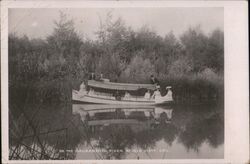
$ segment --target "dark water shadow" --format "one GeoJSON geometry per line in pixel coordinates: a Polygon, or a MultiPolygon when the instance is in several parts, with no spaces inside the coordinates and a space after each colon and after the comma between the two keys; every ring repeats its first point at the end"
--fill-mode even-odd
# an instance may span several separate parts
{"type": "Polygon", "coordinates": [[[215,104],[210,104],[195,106],[177,106],[179,105],[164,107],[142,106],[138,107],[126,106],[91,105],[69,104],[56,104],[52,105],[44,104],[27,104],[24,109],[19,106],[11,106],[9,112],[9,159],[33,160],[40,159],[49,159],[53,160],[60,159],[163,159],[206,158],[223,158],[224,150],[224,114],[223,107],[215,104]]]}

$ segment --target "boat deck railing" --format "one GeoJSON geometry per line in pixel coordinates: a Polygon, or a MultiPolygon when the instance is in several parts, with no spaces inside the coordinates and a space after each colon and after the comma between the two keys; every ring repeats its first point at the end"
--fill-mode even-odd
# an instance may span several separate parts
{"type": "MultiPolygon", "coordinates": [[[[93,96],[101,98],[109,99],[114,100],[116,100],[116,97],[109,93],[105,93],[96,91],[89,91],[88,94],[89,96],[93,96]]],[[[144,101],[155,100],[152,98],[146,98],[143,96],[136,96],[131,95],[127,96],[123,96],[122,95],[121,100],[127,100],[140,101],[144,101]]]]}

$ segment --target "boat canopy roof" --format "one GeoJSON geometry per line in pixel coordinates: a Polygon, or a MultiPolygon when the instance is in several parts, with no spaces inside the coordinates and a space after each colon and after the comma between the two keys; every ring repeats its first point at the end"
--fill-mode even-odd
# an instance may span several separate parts
{"type": "Polygon", "coordinates": [[[153,90],[157,87],[155,85],[151,84],[138,84],[126,83],[122,83],[106,82],[92,80],[88,80],[88,86],[93,87],[107,89],[116,90],[120,90],[135,91],[139,89],[146,89],[153,90]]]}

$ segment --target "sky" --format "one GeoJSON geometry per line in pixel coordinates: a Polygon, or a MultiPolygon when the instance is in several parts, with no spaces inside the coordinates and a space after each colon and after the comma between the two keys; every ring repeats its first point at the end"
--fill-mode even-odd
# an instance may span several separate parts
{"type": "Polygon", "coordinates": [[[114,20],[119,17],[123,19],[126,25],[136,31],[145,25],[163,37],[171,31],[177,36],[179,36],[191,27],[195,27],[200,26],[202,31],[209,35],[213,30],[218,28],[223,31],[224,27],[223,8],[194,8],[186,7],[184,8],[98,8],[93,8],[61,9],[9,9],[9,33],[15,33],[20,36],[26,35],[30,38],[40,38],[44,39],[51,34],[52,34],[54,26],[54,21],[59,19],[59,11],[62,11],[68,15],[68,17],[74,20],[76,31],[83,37],[91,39],[95,39],[96,37],[95,33],[98,29],[100,24],[100,19],[104,20],[108,12],[112,13],[114,20]]]}

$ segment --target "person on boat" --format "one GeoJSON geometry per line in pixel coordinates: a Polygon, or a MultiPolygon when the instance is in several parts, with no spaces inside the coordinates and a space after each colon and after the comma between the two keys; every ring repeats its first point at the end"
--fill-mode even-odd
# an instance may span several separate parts
{"type": "Polygon", "coordinates": [[[115,99],[117,100],[121,100],[121,96],[118,90],[117,90],[114,95],[115,99]]]}
{"type": "Polygon", "coordinates": [[[95,80],[96,79],[95,75],[96,74],[92,72],[89,78],[89,80],[95,80]]]}
{"type": "Polygon", "coordinates": [[[160,85],[159,84],[159,80],[158,79],[153,76],[155,75],[151,75],[151,79],[150,80],[152,84],[160,85]]]}
{"type": "Polygon", "coordinates": [[[150,99],[150,91],[149,90],[145,93],[144,98],[146,99],[150,99]]]}
{"type": "Polygon", "coordinates": [[[91,87],[88,93],[88,95],[94,95],[95,94],[93,89],[91,87]]]}
{"type": "Polygon", "coordinates": [[[160,89],[159,91],[160,87],[158,86],[156,86],[156,89],[153,94],[151,98],[155,98],[161,96],[160,89]]]}
{"type": "Polygon", "coordinates": [[[130,94],[126,91],[124,97],[125,98],[130,98],[130,94]]]}
{"type": "Polygon", "coordinates": [[[101,72],[100,76],[100,80],[103,81],[103,74],[101,72]]]}
{"type": "Polygon", "coordinates": [[[83,81],[80,86],[80,90],[84,90],[85,89],[85,85],[83,81]]]}
{"type": "Polygon", "coordinates": [[[167,94],[168,96],[172,97],[172,95],[171,86],[167,86],[166,88],[167,94]]]}
{"type": "Polygon", "coordinates": [[[86,122],[90,120],[90,116],[88,111],[85,116],[85,120],[84,121],[86,122]]]}
{"type": "Polygon", "coordinates": [[[81,95],[85,95],[87,93],[85,84],[84,83],[83,81],[80,86],[80,88],[79,92],[81,95]]]}

